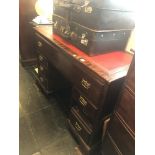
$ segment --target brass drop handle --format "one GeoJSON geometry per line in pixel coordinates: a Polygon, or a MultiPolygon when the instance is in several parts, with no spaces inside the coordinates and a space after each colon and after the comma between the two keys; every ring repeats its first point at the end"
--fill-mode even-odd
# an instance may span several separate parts
{"type": "Polygon", "coordinates": [[[80,94],[79,101],[83,106],[85,106],[87,105],[87,102],[80,94]]]}
{"type": "Polygon", "coordinates": [[[82,77],[81,84],[84,88],[88,90],[89,89],[91,85],[88,81],[83,78],[82,77]]]}
{"type": "Polygon", "coordinates": [[[42,47],[42,44],[39,40],[38,43],[38,47],[42,47]]]}
{"type": "Polygon", "coordinates": [[[40,65],[40,70],[43,71],[45,69],[41,66],[40,65]]]}
{"type": "Polygon", "coordinates": [[[76,121],[75,126],[75,128],[79,131],[81,131],[82,128],[80,126],[76,121]]]}
{"type": "Polygon", "coordinates": [[[40,54],[39,59],[41,61],[43,61],[43,58],[40,54]]]}

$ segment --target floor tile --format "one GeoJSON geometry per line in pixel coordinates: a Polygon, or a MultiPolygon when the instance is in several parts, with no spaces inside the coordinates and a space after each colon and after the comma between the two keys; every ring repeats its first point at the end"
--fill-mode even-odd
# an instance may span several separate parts
{"type": "Polygon", "coordinates": [[[20,137],[19,142],[19,154],[22,155],[31,155],[35,152],[37,151],[36,146],[36,144],[32,133],[31,130],[27,124],[27,123],[25,118],[20,118],[19,125],[19,139],[20,137]]]}
{"type": "Polygon", "coordinates": [[[29,70],[25,69],[21,66],[20,67],[20,74],[19,83],[20,87],[19,98],[20,102],[19,107],[19,133],[20,149],[19,151],[20,155],[30,155],[34,154],[47,155],[74,155],[72,153],[76,144],[76,143],[70,134],[70,133],[67,128],[66,121],[66,116],[63,111],[63,110],[54,95],[49,98],[47,98],[40,90],[35,83],[35,81],[29,73],[29,70]]]}
{"type": "Polygon", "coordinates": [[[20,80],[19,83],[20,81],[19,85],[20,83],[19,95],[20,103],[22,107],[23,108],[25,113],[28,114],[36,112],[39,110],[48,106],[50,106],[50,103],[45,96],[44,96],[35,83],[34,79],[31,76],[30,78],[30,74],[26,73],[28,74],[24,73],[29,71],[23,69],[22,67],[20,70],[20,74],[23,74],[20,76],[20,80]]]}
{"type": "Polygon", "coordinates": [[[75,153],[75,148],[77,145],[70,135],[69,134],[65,136],[59,139],[58,139],[50,144],[49,146],[45,147],[40,151],[42,155],[51,155],[49,154],[54,155],[74,155],[75,153]]]}
{"type": "Polygon", "coordinates": [[[29,117],[29,121],[31,124],[32,130],[37,141],[39,149],[40,148],[50,144],[52,142],[59,138],[67,133],[67,130],[65,122],[66,122],[65,118],[61,115],[59,111],[57,111],[57,108],[53,106],[43,109],[40,111],[30,115],[29,117]]]}

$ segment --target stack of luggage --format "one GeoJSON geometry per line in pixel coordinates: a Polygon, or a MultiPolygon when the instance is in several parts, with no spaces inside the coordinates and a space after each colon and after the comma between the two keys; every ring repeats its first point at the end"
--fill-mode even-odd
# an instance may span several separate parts
{"type": "Polygon", "coordinates": [[[96,55],[107,52],[110,52],[114,50],[124,50],[132,29],[134,28],[133,12],[131,8],[129,3],[123,4],[126,3],[122,0],[64,0],[54,0],[54,12],[53,16],[54,28],[54,32],[60,36],[64,39],[70,42],[78,48],[90,56],[96,55]]]}

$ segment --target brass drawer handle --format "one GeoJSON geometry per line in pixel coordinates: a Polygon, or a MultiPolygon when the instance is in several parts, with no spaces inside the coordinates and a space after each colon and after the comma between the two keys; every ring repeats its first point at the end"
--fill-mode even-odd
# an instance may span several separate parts
{"type": "Polygon", "coordinates": [[[83,130],[82,129],[78,123],[76,122],[75,124],[75,128],[79,131],[83,130]]]}
{"type": "Polygon", "coordinates": [[[42,44],[39,40],[38,43],[38,47],[42,47],[42,44]]]}
{"type": "Polygon", "coordinates": [[[41,66],[40,65],[40,70],[43,71],[45,69],[41,66]]]}
{"type": "Polygon", "coordinates": [[[44,58],[40,55],[39,58],[40,61],[43,61],[44,58]]]}
{"type": "Polygon", "coordinates": [[[91,85],[90,83],[83,78],[82,77],[81,84],[84,88],[89,89],[91,85]]]}
{"type": "Polygon", "coordinates": [[[80,94],[79,101],[83,106],[85,106],[87,105],[87,102],[80,94]]]}

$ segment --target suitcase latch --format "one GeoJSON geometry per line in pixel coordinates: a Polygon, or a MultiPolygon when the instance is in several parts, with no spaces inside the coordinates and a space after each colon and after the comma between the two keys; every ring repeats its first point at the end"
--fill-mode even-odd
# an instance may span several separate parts
{"type": "Polygon", "coordinates": [[[56,30],[57,28],[58,22],[56,20],[54,24],[55,25],[53,25],[56,30]]]}
{"type": "Polygon", "coordinates": [[[81,42],[80,40],[81,44],[82,44],[86,46],[88,45],[88,39],[86,38],[86,34],[84,32],[81,37],[81,42]]]}
{"type": "Polygon", "coordinates": [[[88,7],[85,7],[84,12],[86,13],[90,13],[88,14],[92,13],[93,10],[91,6],[86,6],[88,7]]]}

